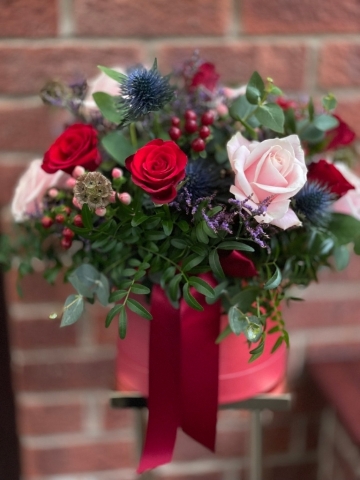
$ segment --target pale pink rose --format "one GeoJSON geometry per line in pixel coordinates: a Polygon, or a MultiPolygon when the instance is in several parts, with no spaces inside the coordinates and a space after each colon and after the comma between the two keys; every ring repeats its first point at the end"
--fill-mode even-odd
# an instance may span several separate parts
{"type": "MultiPolygon", "coordinates": [[[[93,98],[93,93],[98,92],[103,92],[113,96],[119,95],[119,83],[114,80],[105,74],[106,73],[101,72],[98,76],[88,81],[88,89],[87,94],[84,100],[83,105],[86,111],[94,111],[99,110],[93,98]]],[[[125,74],[125,70],[121,67],[111,67],[112,70],[115,70],[120,73],[125,74]]]]}
{"type": "Polygon", "coordinates": [[[303,153],[298,135],[291,135],[284,138],[269,139],[262,142],[251,142],[244,138],[240,133],[236,133],[227,144],[227,149],[230,162],[235,174],[235,184],[229,189],[240,202],[248,198],[248,205],[255,208],[266,199],[271,197],[271,201],[264,215],[254,217],[260,223],[270,223],[284,229],[302,224],[295,213],[289,208],[290,200],[303,186],[306,181],[307,170],[303,153]]]}
{"type": "Polygon", "coordinates": [[[21,177],[15,190],[11,206],[11,212],[16,222],[23,222],[31,216],[43,212],[43,197],[49,189],[55,188],[65,188],[67,180],[72,177],[63,171],[59,171],[54,174],[47,174],[41,167],[43,159],[36,159],[31,162],[28,168],[21,177]]]}
{"type": "Polygon", "coordinates": [[[242,86],[234,88],[226,87],[223,88],[223,92],[226,98],[230,99],[234,99],[238,97],[246,94],[246,85],[242,85],[242,86]]]}
{"type": "Polygon", "coordinates": [[[347,181],[353,185],[356,189],[351,189],[347,191],[347,193],[340,198],[333,204],[332,209],[334,212],[346,214],[352,216],[360,221],[360,179],[346,164],[342,163],[336,163],[335,166],[340,171],[347,181]]]}

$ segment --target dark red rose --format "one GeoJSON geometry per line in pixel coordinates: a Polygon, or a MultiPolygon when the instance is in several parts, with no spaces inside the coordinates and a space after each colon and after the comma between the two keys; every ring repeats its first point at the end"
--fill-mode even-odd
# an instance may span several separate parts
{"type": "Polygon", "coordinates": [[[197,71],[194,75],[191,82],[191,87],[195,87],[202,86],[211,92],[215,89],[220,76],[216,71],[215,66],[211,63],[208,62],[201,64],[197,71]]]}
{"type": "Polygon", "coordinates": [[[308,172],[307,179],[309,180],[316,181],[321,184],[326,186],[332,193],[336,194],[341,197],[349,190],[356,188],[349,183],[335,165],[324,160],[320,160],[320,161],[312,163],[308,166],[308,172]]]}
{"type": "Polygon", "coordinates": [[[276,102],[283,110],[287,110],[290,108],[296,109],[298,105],[296,101],[282,97],[278,97],[276,100],[276,102]]]}
{"type": "Polygon", "coordinates": [[[333,129],[327,132],[327,138],[330,140],[326,148],[328,150],[335,149],[339,147],[348,145],[354,141],[356,137],[355,133],[337,114],[332,115],[339,121],[339,125],[333,129]]]}
{"type": "Polygon", "coordinates": [[[156,139],[151,141],[141,148],[133,155],[126,159],[126,167],[131,173],[133,182],[149,194],[153,202],[159,204],[168,203],[175,199],[177,192],[175,187],[185,176],[185,169],[187,162],[187,156],[174,141],[164,141],[160,139],[156,139]]]}
{"type": "Polygon", "coordinates": [[[94,171],[101,162],[101,157],[98,148],[98,144],[97,131],[91,125],[83,124],[74,124],[69,127],[57,138],[53,144],[45,154],[41,167],[46,172],[51,174],[61,170],[67,173],[71,174],[76,166],[81,166],[90,171],[94,171]]]}
{"type": "Polygon", "coordinates": [[[226,276],[231,276],[240,278],[251,277],[257,275],[257,271],[252,261],[240,252],[234,250],[230,252],[223,250],[219,251],[220,262],[224,272],[226,276]]]}

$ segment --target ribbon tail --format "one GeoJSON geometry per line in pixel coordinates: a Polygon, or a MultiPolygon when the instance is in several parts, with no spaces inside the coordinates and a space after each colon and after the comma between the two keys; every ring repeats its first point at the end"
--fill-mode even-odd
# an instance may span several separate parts
{"type": "Polygon", "coordinates": [[[152,289],[151,306],[151,312],[153,316],[150,328],[149,386],[149,396],[148,401],[149,417],[145,443],[137,472],[140,473],[171,461],[176,438],[177,429],[180,424],[180,316],[179,311],[174,309],[169,302],[160,286],[156,285],[152,289]]]}
{"type": "MultiPolygon", "coordinates": [[[[181,426],[184,432],[203,445],[213,451],[215,448],[218,401],[219,351],[219,346],[215,342],[219,333],[220,323],[220,302],[210,305],[206,304],[204,296],[192,289],[191,293],[203,307],[203,311],[195,311],[182,300],[180,305],[181,323],[181,426]]],[[[199,276],[213,287],[217,284],[212,274],[204,274],[199,276]]]]}

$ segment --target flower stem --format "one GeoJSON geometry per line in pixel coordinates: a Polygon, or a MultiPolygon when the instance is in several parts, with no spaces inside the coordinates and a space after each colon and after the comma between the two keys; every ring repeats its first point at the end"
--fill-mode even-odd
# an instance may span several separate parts
{"type": "Polygon", "coordinates": [[[137,148],[137,144],[138,146],[137,139],[136,126],[135,122],[131,122],[133,123],[130,123],[130,128],[129,126],[130,132],[130,137],[132,145],[136,150],[137,148]]]}

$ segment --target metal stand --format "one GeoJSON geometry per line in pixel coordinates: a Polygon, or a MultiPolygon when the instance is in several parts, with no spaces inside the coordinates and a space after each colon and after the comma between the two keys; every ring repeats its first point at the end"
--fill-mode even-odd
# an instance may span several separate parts
{"type": "MultiPolygon", "coordinates": [[[[250,399],[242,401],[227,404],[219,405],[219,409],[243,409],[251,411],[250,453],[250,473],[249,480],[262,480],[262,438],[261,411],[266,409],[274,411],[282,411],[289,410],[291,406],[291,394],[287,393],[270,393],[256,396],[250,399]]],[[[110,400],[112,408],[133,408],[135,412],[136,445],[138,454],[141,454],[145,434],[146,416],[145,409],[147,405],[146,398],[135,392],[115,392],[111,394],[110,400]]],[[[141,477],[145,480],[149,480],[153,478],[152,472],[147,472],[141,477]]]]}

